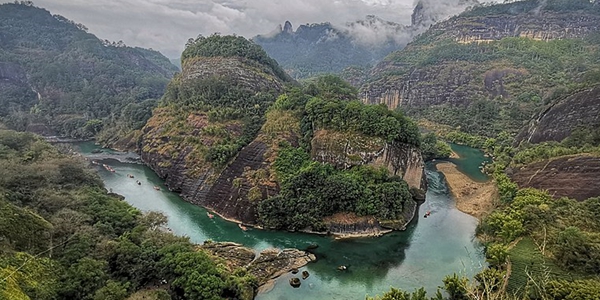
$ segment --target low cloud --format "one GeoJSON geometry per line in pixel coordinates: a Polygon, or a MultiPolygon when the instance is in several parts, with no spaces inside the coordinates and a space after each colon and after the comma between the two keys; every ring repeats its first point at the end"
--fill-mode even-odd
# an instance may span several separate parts
{"type": "MultiPolygon", "coordinates": [[[[179,57],[187,39],[201,35],[209,35],[216,32],[223,34],[237,34],[250,38],[258,34],[271,32],[287,19],[294,24],[299,24],[329,22],[342,27],[346,23],[361,19],[368,15],[375,15],[383,19],[405,25],[409,24],[413,6],[413,0],[309,0],[283,1],[251,0],[99,0],[95,1],[79,0],[35,0],[35,5],[47,9],[54,14],[59,14],[78,23],[82,23],[101,39],[116,41],[121,40],[130,46],[138,46],[158,50],[169,57],[179,57]]],[[[368,37],[373,33],[366,28],[354,27],[353,32],[363,40],[376,41],[383,36],[387,36],[389,32],[376,32],[374,36],[368,37]]]]}

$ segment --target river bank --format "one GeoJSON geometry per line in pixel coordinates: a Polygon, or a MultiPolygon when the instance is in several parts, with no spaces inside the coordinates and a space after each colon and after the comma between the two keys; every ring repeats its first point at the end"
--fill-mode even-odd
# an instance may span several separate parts
{"type": "MultiPolygon", "coordinates": [[[[189,237],[191,242],[201,245],[206,241],[222,242],[229,241],[243,245],[257,254],[266,249],[310,249],[317,259],[298,269],[299,273],[286,272],[276,279],[266,282],[259,290],[256,300],[295,299],[364,299],[366,295],[373,296],[387,292],[392,285],[409,291],[422,287],[430,294],[434,294],[446,275],[460,272],[471,278],[485,266],[485,260],[481,244],[473,237],[478,220],[457,210],[442,174],[436,170],[434,164],[427,164],[425,169],[428,185],[425,203],[416,207],[417,215],[404,231],[393,231],[380,237],[336,239],[332,236],[327,236],[297,232],[248,229],[244,231],[237,224],[225,220],[216,215],[212,218],[207,214],[208,210],[185,201],[177,194],[166,189],[156,190],[152,186],[164,186],[164,181],[145,165],[119,161],[112,158],[101,162],[111,166],[117,172],[110,172],[101,167],[96,167],[107,188],[124,196],[126,201],[142,211],[159,211],[168,217],[167,227],[175,234],[189,237]],[[310,276],[302,281],[300,288],[292,288],[288,281],[304,271],[308,271],[310,276]],[[427,210],[431,210],[431,217],[420,218],[427,210]],[[339,266],[346,266],[347,270],[341,271],[339,266]],[[134,179],[128,178],[127,174],[135,175],[134,179]]],[[[86,157],[98,148],[92,142],[78,145],[86,157]]],[[[480,164],[481,157],[465,155],[466,163],[480,164]]]]}
{"type": "Polygon", "coordinates": [[[470,178],[459,170],[455,164],[451,162],[441,162],[436,164],[437,170],[443,174],[450,190],[456,201],[456,206],[458,210],[480,219],[490,213],[494,208],[498,198],[498,191],[494,181],[482,182],[477,182],[470,178]]]}

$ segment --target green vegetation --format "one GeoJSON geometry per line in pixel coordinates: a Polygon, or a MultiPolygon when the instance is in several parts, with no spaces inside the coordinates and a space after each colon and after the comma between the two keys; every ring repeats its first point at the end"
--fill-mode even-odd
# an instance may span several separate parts
{"type": "Polygon", "coordinates": [[[201,37],[189,42],[183,55],[184,71],[173,79],[168,86],[166,92],[159,105],[146,125],[147,133],[144,137],[144,151],[159,154],[167,159],[166,164],[183,152],[190,167],[197,174],[210,168],[223,169],[240,150],[254,140],[265,120],[264,116],[267,109],[275,100],[283,83],[291,83],[291,79],[277,66],[276,62],[269,58],[260,47],[242,37],[213,35],[207,38],[201,37]],[[195,63],[200,63],[207,57],[234,57],[245,60],[238,68],[244,68],[243,72],[252,72],[253,80],[240,80],[235,71],[222,75],[220,69],[199,78],[188,78],[187,72],[191,72],[195,63]]]}
{"type": "Polygon", "coordinates": [[[536,0],[526,0],[522,1],[513,1],[512,3],[506,2],[503,4],[496,4],[496,3],[483,6],[478,6],[460,15],[466,17],[470,17],[496,15],[516,15],[524,13],[531,13],[538,9],[542,8],[544,11],[555,12],[577,12],[584,11],[588,13],[592,12],[600,14],[600,8],[591,1],[587,0],[553,0],[543,1],[544,5],[542,6],[542,1],[536,0]]]}
{"type": "Polygon", "coordinates": [[[85,26],[31,5],[7,3],[0,5],[0,62],[0,68],[8,79],[0,94],[0,117],[8,127],[23,130],[28,126],[38,124],[48,125],[59,134],[80,138],[91,138],[104,129],[117,127],[126,132],[140,128],[139,123],[145,123],[148,114],[130,115],[124,111],[128,105],[153,106],[164,92],[168,79],[176,70],[165,57],[156,51],[127,47],[122,43],[113,43],[100,40],[88,32],[85,26]]]}
{"type": "MultiPolygon", "coordinates": [[[[277,115],[294,115],[302,117],[300,129],[301,140],[300,147],[294,147],[284,140],[279,143],[277,155],[272,164],[271,173],[275,175],[281,190],[278,195],[261,201],[258,205],[259,221],[267,227],[282,229],[325,231],[327,226],[323,223],[323,218],[340,212],[353,213],[359,216],[374,216],[381,221],[405,221],[403,213],[408,201],[412,201],[412,196],[406,183],[399,177],[391,176],[385,168],[378,169],[370,166],[356,166],[346,170],[340,170],[329,164],[312,161],[308,152],[314,133],[319,130],[329,130],[324,134],[331,136],[338,132],[347,137],[357,134],[373,140],[382,139],[390,143],[405,143],[418,146],[420,142],[417,126],[410,120],[398,112],[393,112],[382,106],[373,106],[365,105],[356,100],[356,89],[335,76],[327,75],[318,78],[304,87],[304,91],[293,89],[280,96],[270,110],[277,111],[277,115]]],[[[268,132],[272,125],[263,129],[268,132]]]]}
{"type": "Polygon", "coordinates": [[[600,131],[596,128],[588,128],[582,127],[573,131],[570,136],[559,142],[546,142],[532,145],[525,143],[520,146],[517,152],[512,159],[512,164],[517,166],[562,156],[586,153],[600,155],[600,131]]]}
{"type": "Polygon", "coordinates": [[[421,143],[420,148],[425,161],[438,158],[448,158],[452,154],[452,150],[449,145],[445,142],[438,139],[435,133],[430,132],[421,136],[421,143]]]}
{"type": "MultiPolygon", "coordinates": [[[[600,64],[598,42],[598,33],[593,32],[582,38],[559,38],[544,41],[526,37],[507,37],[497,40],[485,36],[506,35],[500,28],[514,24],[531,24],[531,17],[547,23],[530,12],[539,8],[543,11],[564,13],[564,22],[579,22],[570,19],[579,14],[594,19],[600,12],[600,7],[586,0],[571,1],[563,0],[541,1],[532,0],[478,7],[437,26],[419,36],[403,50],[395,52],[386,57],[389,66],[381,71],[362,88],[367,91],[383,91],[394,88],[401,82],[412,82],[405,93],[412,98],[401,108],[410,116],[449,125],[456,130],[483,137],[493,137],[505,130],[515,135],[539,108],[574,92],[595,85],[599,82],[600,64]],[[482,28],[486,28],[481,35],[475,34],[482,28]]],[[[542,35],[546,30],[542,26],[530,30],[542,35]]]]}
{"type": "Polygon", "coordinates": [[[289,76],[281,69],[276,61],[266,54],[262,47],[240,36],[221,36],[218,34],[214,34],[208,37],[199,36],[198,38],[189,40],[183,53],[181,58],[182,62],[195,57],[234,57],[245,58],[256,62],[264,67],[268,67],[273,74],[284,81],[290,81],[289,76]]]}
{"type": "Polygon", "coordinates": [[[185,238],[173,236],[160,228],[166,221],[165,216],[154,212],[143,214],[115,196],[107,193],[98,176],[84,166],[83,162],[60,154],[52,147],[34,135],[0,130],[0,299],[64,299],[123,300],[136,291],[151,288],[158,299],[250,299],[242,291],[255,288],[255,280],[242,271],[228,270],[221,262],[199,250],[185,238]],[[163,279],[169,284],[160,284],[163,279]]]}
{"type": "Polygon", "coordinates": [[[317,231],[327,230],[322,221],[323,217],[330,216],[339,212],[353,212],[360,216],[373,215],[382,220],[402,220],[402,215],[406,202],[412,199],[408,186],[400,177],[389,177],[387,169],[378,169],[368,166],[360,166],[347,170],[336,170],[333,166],[312,161],[307,153],[300,149],[288,146],[281,149],[274,165],[281,187],[279,195],[263,200],[259,205],[259,215],[261,223],[271,228],[298,230],[307,228],[317,231]]]}

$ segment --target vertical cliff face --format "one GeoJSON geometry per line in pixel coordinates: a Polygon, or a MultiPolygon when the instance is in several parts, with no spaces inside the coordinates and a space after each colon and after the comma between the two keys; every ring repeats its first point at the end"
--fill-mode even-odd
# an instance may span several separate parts
{"type": "MultiPolygon", "coordinates": [[[[236,183],[235,178],[242,178],[245,172],[262,168],[265,163],[264,156],[267,146],[259,141],[252,142],[240,149],[230,162],[224,165],[209,161],[210,152],[225,146],[224,152],[217,152],[215,159],[220,159],[220,155],[229,155],[235,150],[236,144],[226,145],[245,136],[248,126],[240,116],[227,120],[213,120],[218,111],[206,112],[196,109],[171,106],[157,108],[145,127],[141,142],[141,157],[160,177],[164,178],[169,189],[180,193],[183,198],[192,203],[206,207],[227,218],[251,224],[256,222],[255,206],[249,202],[247,195],[250,188],[243,180],[236,183]]],[[[253,64],[248,64],[245,59],[216,57],[216,58],[196,59],[185,64],[181,77],[177,78],[181,85],[188,86],[196,84],[210,84],[210,80],[231,80],[250,95],[258,95],[263,91],[277,91],[283,88],[283,83],[272,74],[257,72],[253,64]]],[[[271,103],[256,103],[264,109],[271,103]]],[[[228,108],[220,108],[222,112],[228,108]]]]}
{"type": "Polygon", "coordinates": [[[143,129],[140,141],[141,157],[166,183],[169,189],[180,193],[183,198],[192,203],[206,207],[227,218],[247,223],[256,223],[255,205],[248,200],[277,193],[277,187],[253,189],[253,182],[244,180],[247,175],[268,165],[265,154],[270,146],[259,140],[253,141],[256,137],[266,110],[282,90],[285,82],[292,80],[258,46],[240,37],[227,37],[213,36],[209,38],[200,38],[183,52],[183,70],[171,82],[160,106],[153,111],[153,115],[143,129]],[[241,44],[250,54],[245,55],[238,50],[241,44]],[[253,192],[255,197],[248,197],[253,192]]]}
{"type": "Polygon", "coordinates": [[[388,169],[389,174],[402,177],[410,187],[425,189],[425,185],[424,162],[420,151],[416,146],[400,143],[388,143],[383,139],[375,137],[370,137],[356,133],[340,132],[325,130],[318,130],[315,134],[311,142],[311,155],[314,160],[331,164],[339,168],[346,169],[360,165],[371,165],[388,169]]]}

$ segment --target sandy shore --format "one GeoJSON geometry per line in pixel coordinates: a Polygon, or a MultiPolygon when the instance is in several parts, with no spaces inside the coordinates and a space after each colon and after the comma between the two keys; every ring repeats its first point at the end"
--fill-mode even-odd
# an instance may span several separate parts
{"type": "Polygon", "coordinates": [[[475,182],[467,176],[458,170],[454,164],[449,162],[443,162],[436,165],[437,169],[444,174],[449,187],[456,200],[456,207],[461,211],[480,219],[492,211],[498,198],[498,192],[495,183],[491,181],[484,183],[475,182]]]}
{"type": "Polygon", "coordinates": [[[457,159],[461,157],[456,153],[457,152],[452,151],[450,155],[450,158],[454,158],[457,159]]]}

